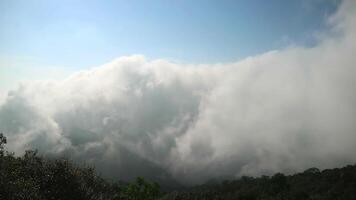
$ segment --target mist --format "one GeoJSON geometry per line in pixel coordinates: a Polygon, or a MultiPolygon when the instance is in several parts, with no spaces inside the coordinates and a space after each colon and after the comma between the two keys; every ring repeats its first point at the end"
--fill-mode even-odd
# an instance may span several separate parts
{"type": "Polygon", "coordinates": [[[215,177],[270,174],[276,172],[293,173],[312,167],[327,168],[356,163],[356,92],[355,88],[356,84],[356,2],[349,0],[342,3],[336,13],[327,19],[329,30],[317,35],[318,41],[314,47],[307,47],[295,45],[230,63],[206,64],[184,64],[162,59],[151,60],[141,55],[121,57],[107,64],[73,74],[64,80],[32,81],[23,82],[15,89],[0,97],[0,129],[8,138],[8,150],[21,154],[27,149],[38,149],[43,155],[66,155],[76,161],[92,164],[106,177],[127,180],[140,175],[163,182],[173,180],[186,184],[201,183],[215,177]]]}

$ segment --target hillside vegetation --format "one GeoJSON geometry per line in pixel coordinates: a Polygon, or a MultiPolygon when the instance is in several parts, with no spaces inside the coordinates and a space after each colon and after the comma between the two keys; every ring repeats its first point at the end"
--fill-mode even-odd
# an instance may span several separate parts
{"type": "Polygon", "coordinates": [[[356,165],[348,166],[338,169],[329,169],[321,171],[316,168],[312,168],[300,173],[288,176],[278,173],[272,176],[263,176],[258,178],[248,177],[242,177],[238,179],[225,181],[213,184],[206,184],[199,186],[188,188],[184,190],[167,192],[160,192],[158,184],[147,181],[139,176],[133,183],[112,182],[105,180],[99,176],[92,167],[79,167],[67,159],[60,158],[52,159],[39,156],[36,151],[27,151],[23,156],[19,157],[5,150],[6,138],[0,133],[0,200],[11,200],[129,200],[152,200],[156,199],[165,200],[215,200],[219,199],[250,200],[270,200],[274,199],[279,200],[303,200],[307,199],[314,200],[337,200],[356,200],[356,165]]]}

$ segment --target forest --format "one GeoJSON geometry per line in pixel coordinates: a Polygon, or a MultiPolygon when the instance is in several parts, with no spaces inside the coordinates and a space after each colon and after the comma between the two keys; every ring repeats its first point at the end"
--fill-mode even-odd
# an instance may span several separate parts
{"type": "Polygon", "coordinates": [[[356,200],[356,165],[349,165],[342,168],[320,170],[316,168],[310,168],[301,173],[290,175],[285,175],[281,173],[277,173],[271,176],[251,177],[245,176],[231,180],[220,181],[212,182],[197,186],[181,188],[174,190],[161,190],[158,184],[144,179],[144,177],[139,177],[135,180],[129,183],[120,181],[110,181],[100,177],[93,167],[89,166],[80,166],[66,158],[49,158],[38,155],[37,150],[29,150],[22,156],[17,156],[5,149],[6,141],[6,137],[0,133],[0,200],[7,200],[119,200],[219,200],[227,199],[248,200],[270,200],[274,199],[279,200],[304,200],[308,199],[313,200],[356,200]]]}

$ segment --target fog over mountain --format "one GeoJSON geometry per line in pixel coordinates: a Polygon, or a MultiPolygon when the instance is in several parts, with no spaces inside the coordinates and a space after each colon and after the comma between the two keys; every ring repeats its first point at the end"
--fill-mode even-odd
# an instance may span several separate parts
{"type": "Polygon", "coordinates": [[[67,155],[75,160],[84,161],[95,165],[105,176],[129,179],[138,175],[144,175],[164,182],[171,177],[184,184],[200,183],[214,177],[225,176],[257,175],[278,172],[291,172],[300,171],[310,167],[326,168],[337,167],[356,162],[356,55],[356,1],[349,0],[342,3],[336,13],[326,20],[330,27],[326,33],[318,33],[318,44],[312,47],[292,46],[285,49],[272,51],[236,62],[210,65],[181,64],[165,60],[151,60],[140,55],[119,58],[107,64],[85,71],[80,71],[61,81],[34,81],[23,83],[17,88],[0,97],[0,132],[4,132],[8,139],[8,149],[22,154],[26,149],[37,148],[42,154],[57,155],[67,155]]]}

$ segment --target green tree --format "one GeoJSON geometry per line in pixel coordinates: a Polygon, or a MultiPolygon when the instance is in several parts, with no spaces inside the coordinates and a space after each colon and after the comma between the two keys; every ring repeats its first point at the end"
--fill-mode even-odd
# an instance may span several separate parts
{"type": "Polygon", "coordinates": [[[160,194],[159,189],[159,185],[156,183],[150,183],[146,181],[143,177],[137,177],[135,181],[135,182],[129,184],[125,187],[123,189],[123,198],[129,200],[152,200],[156,199],[159,195],[160,194]]]}

